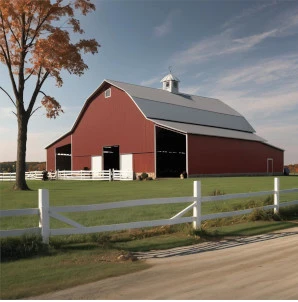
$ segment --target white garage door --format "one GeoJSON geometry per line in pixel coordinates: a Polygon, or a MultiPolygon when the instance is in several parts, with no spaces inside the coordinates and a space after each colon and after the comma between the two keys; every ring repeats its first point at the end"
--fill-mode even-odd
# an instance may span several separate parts
{"type": "Polygon", "coordinates": [[[102,156],[92,156],[91,159],[91,170],[94,171],[102,171],[102,156]]]}
{"type": "Polygon", "coordinates": [[[120,156],[120,170],[123,171],[133,171],[133,155],[131,154],[123,154],[121,155],[120,156]]]}

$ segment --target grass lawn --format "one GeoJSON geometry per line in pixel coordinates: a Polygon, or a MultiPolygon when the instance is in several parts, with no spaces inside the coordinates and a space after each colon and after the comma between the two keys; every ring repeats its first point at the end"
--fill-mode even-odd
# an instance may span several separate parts
{"type": "Polygon", "coordinates": [[[77,249],[60,251],[60,254],[8,262],[1,263],[1,299],[19,299],[57,290],[63,289],[81,284],[95,281],[110,277],[134,272],[149,267],[145,262],[137,261],[133,262],[129,261],[121,262],[116,260],[120,252],[112,249],[99,249],[96,245],[92,246],[81,246],[81,250],[78,244],[77,249]]]}
{"type": "MultiPolygon", "coordinates": [[[[128,273],[147,268],[147,264],[141,261],[120,261],[116,258],[122,253],[129,251],[144,251],[154,249],[162,249],[192,244],[200,242],[199,233],[192,232],[190,224],[177,226],[99,234],[51,237],[50,250],[45,254],[26,259],[2,262],[1,269],[0,299],[14,299],[23,298],[98,280],[109,277],[128,273]]],[[[0,209],[10,209],[37,208],[38,204],[37,190],[42,187],[50,190],[50,205],[54,206],[69,205],[83,205],[159,197],[169,197],[192,196],[194,179],[165,179],[153,181],[110,182],[96,181],[51,181],[47,182],[37,181],[28,181],[29,187],[33,190],[28,192],[16,192],[12,190],[12,183],[6,182],[0,182],[0,209]]],[[[86,226],[156,219],[169,218],[188,205],[182,204],[162,205],[79,213],[67,213],[67,216],[86,226]]],[[[255,235],[298,225],[293,221],[256,221],[250,222],[239,216],[236,220],[216,220],[209,224],[203,224],[208,234],[221,236],[232,235],[255,235]]],[[[272,190],[274,177],[224,177],[220,178],[201,178],[203,196],[212,195],[215,190],[225,194],[272,190]]],[[[265,196],[252,200],[235,200],[218,202],[204,203],[202,209],[203,214],[235,210],[240,208],[253,206],[259,202],[263,202],[265,196]]],[[[34,227],[38,225],[38,218],[33,216],[0,218],[0,228],[4,229],[34,227]]],[[[298,177],[294,176],[280,177],[280,189],[298,188],[298,177]]],[[[298,193],[293,194],[281,194],[281,201],[288,201],[298,199],[298,193]]],[[[68,226],[51,218],[51,228],[59,228],[68,226]]]]}

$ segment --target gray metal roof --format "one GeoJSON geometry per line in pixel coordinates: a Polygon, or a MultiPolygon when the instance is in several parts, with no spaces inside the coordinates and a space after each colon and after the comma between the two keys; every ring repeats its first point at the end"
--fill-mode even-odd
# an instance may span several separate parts
{"type": "Polygon", "coordinates": [[[267,141],[253,133],[250,133],[239,131],[210,127],[184,123],[165,121],[163,120],[151,119],[151,121],[158,125],[171,129],[187,134],[196,134],[209,136],[213,136],[231,138],[256,141],[265,142],[267,141]]]}
{"type": "Polygon", "coordinates": [[[249,132],[256,132],[253,128],[242,115],[221,101],[216,99],[190,95],[181,93],[176,94],[160,89],[146,87],[110,80],[105,80],[109,83],[125,91],[134,101],[139,108],[147,118],[194,124],[249,132]]]}

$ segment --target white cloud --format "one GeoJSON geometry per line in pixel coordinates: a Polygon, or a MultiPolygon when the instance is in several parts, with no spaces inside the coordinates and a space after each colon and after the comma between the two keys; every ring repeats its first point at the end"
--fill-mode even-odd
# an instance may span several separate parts
{"type": "Polygon", "coordinates": [[[277,5],[277,1],[268,1],[265,3],[259,3],[256,5],[247,9],[243,10],[242,13],[234,17],[223,24],[222,28],[227,28],[234,24],[238,22],[243,21],[243,19],[250,17],[264,10],[269,8],[269,7],[277,5]]]}
{"type": "Polygon", "coordinates": [[[192,95],[197,95],[201,89],[198,85],[194,85],[190,86],[183,86],[183,93],[186,93],[192,95]]]}
{"type": "Polygon", "coordinates": [[[154,36],[159,37],[163,37],[170,33],[172,31],[173,23],[179,11],[178,10],[175,10],[171,11],[162,23],[154,28],[154,36]]]}
{"type": "Polygon", "coordinates": [[[162,78],[162,76],[155,76],[157,77],[153,77],[147,80],[145,80],[141,81],[140,85],[146,86],[150,86],[154,84],[159,83],[162,78]]]}
{"type": "Polygon", "coordinates": [[[275,36],[277,32],[277,28],[269,31],[258,34],[240,38],[232,38],[232,31],[228,30],[216,35],[198,42],[189,48],[183,51],[177,53],[173,55],[171,60],[175,62],[180,65],[198,64],[211,59],[215,57],[248,51],[260,43],[267,38],[275,36]]]}
{"type": "MultiPolygon", "coordinates": [[[[229,87],[239,86],[241,84],[262,84],[269,83],[274,81],[278,81],[285,80],[288,85],[291,79],[298,79],[298,55],[294,54],[295,55],[282,56],[268,59],[258,62],[254,65],[241,68],[235,69],[230,70],[228,74],[219,80],[221,81],[217,82],[222,86],[229,87]]],[[[298,86],[298,82],[296,82],[297,87],[298,86]]]]}
{"type": "MultiPolygon", "coordinates": [[[[187,49],[174,53],[169,62],[175,62],[176,67],[178,64],[180,68],[187,65],[199,64],[206,61],[220,57],[239,53],[246,52],[257,47],[260,44],[270,38],[275,38],[298,33],[298,10],[292,10],[280,15],[278,19],[280,22],[273,22],[270,28],[264,31],[255,33],[256,34],[239,37],[239,32],[237,26],[226,28],[219,33],[194,43],[187,49]]],[[[260,10],[262,10],[268,6],[265,3],[260,10]]],[[[232,23],[239,21],[241,17],[235,19],[232,23]]],[[[254,9],[250,12],[254,14],[254,9]]],[[[257,12],[260,9],[256,9],[257,12]]]]}

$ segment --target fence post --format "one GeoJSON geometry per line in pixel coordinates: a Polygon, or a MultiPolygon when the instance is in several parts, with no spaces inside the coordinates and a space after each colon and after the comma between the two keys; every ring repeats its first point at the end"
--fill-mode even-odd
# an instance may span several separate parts
{"type": "Polygon", "coordinates": [[[50,226],[49,207],[49,191],[45,189],[39,189],[38,192],[39,212],[39,226],[41,229],[42,242],[46,244],[49,244],[50,226]]]}
{"type": "Polygon", "coordinates": [[[193,195],[195,199],[195,203],[193,207],[193,219],[194,217],[193,224],[193,229],[197,230],[201,228],[201,182],[199,181],[194,181],[193,191],[193,195]]]}
{"type": "Polygon", "coordinates": [[[275,207],[274,210],[274,214],[279,214],[279,189],[280,191],[279,187],[280,183],[279,182],[279,178],[274,178],[274,203],[275,207]]]}

